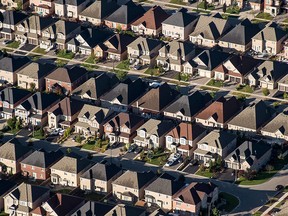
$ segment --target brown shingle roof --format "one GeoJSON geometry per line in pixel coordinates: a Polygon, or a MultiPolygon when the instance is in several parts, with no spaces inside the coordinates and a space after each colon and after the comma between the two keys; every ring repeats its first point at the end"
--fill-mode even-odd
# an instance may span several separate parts
{"type": "Polygon", "coordinates": [[[179,138],[184,137],[188,140],[193,140],[195,139],[204,132],[205,132],[205,129],[197,124],[193,124],[182,122],[181,123],[171,130],[167,135],[169,135],[173,137],[174,138],[179,138]]]}
{"type": "Polygon", "coordinates": [[[77,80],[81,77],[85,75],[87,72],[87,70],[81,67],[75,66],[74,66],[70,68],[63,68],[65,67],[58,68],[51,73],[47,76],[46,75],[46,79],[56,80],[59,81],[67,83],[72,83],[77,80]]]}

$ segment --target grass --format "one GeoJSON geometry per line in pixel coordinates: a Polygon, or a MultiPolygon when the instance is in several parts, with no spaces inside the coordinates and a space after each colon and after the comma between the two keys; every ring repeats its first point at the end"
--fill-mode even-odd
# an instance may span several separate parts
{"type": "Polygon", "coordinates": [[[148,74],[150,74],[152,76],[160,76],[160,74],[158,68],[149,68],[143,73],[148,74]]]}
{"type": "Polygon", "coordinates": [[[42,132],[40,128],[39,130],[34,131],[34,135],[33,138],[38,139],[45,139],[46,138],[43,131],[42,132]]]}
{"type": "Polygon", "coordinates": [[[197,13],[202,13],[209,14],[210,12],[211,11],[207,11],[203,9],[198,9],[200,8],[196,9],[193,9],[191,10],[197,13]]]}
{"type": "Polygon", "coordinates": [[[94,64],[98,63],[98,59],[92,56],[88,57],[85,61],[87,63],[94,64]]]}
{"type": "Polygon", "coordinates": [[[129,65],[130,67],[129,60],[125,60],[121,62],[116,66],[116,68],[124,70],[129,70],[130,69],[129,65]]]}
{"type": "Polygon", "coordinates": [[[268,20],[272,20],[273,18],[273,16],[271,14],[263,12],[259,12],[261,13],[257,14],[256,18],[268,20]]]}
{"type": "Polygon", "coordinates": [[[99,152],[99,151],[103,153],[104,152],[106,151],[108,146],[109,140],[100,140],[94,141],[96,140],[89,140],[91,141],[87,141],[84,145],[83,144],[81,148],[88,150],[95,151],[99,152]]]}
{"type": "Polygon", "coordinates": [[[4,133],[7,133],[14,134],[14,135],[18,133],[21,129],[15,129],[17,128],[10,130],[9,130],[4,133]]]}
{"type": "Polygon", "coordinates": [[[96,65],[92,65],[83,63],[80,65],[85,68],[89,71],[92,71],[99,68],[100,67],[96,65]]]}
{"type": "Polygon", "coordinates": [[[70,52],[66,50],[61,50],[57,52],[57,57],[69,59],[73,59],[75,55],[73,52],[70,52]]]}
{"type": "Polygon", "coordinates": [[[41,57],[41,55],[38,55],[31,54],[27,55],[32,58],[30,59],[33,61],[38,61],[41,57]]]}
{"type": "Polygon", "coordinates": [[[261,216],[263,212],[258,211],[256,212],[251,216],[261,216]]]}
{"type": "Polygon", "coordinates": [[[256,19],[252,19],[251,21],[253,24],[266,23],[267,23],[267,21],[256,19]]]}
{"type": "Polygon", "coordinates": [[[185,82],[189,81],[189,80],[191,76],[189,74],[181,73],[177,73],[174,78],[175,79],[179,81],[184,81],[185,82]]]}
{"type": "Polygon", "coordinates": [[[38,47],[32,51],[35,53],[43,54],[43,55],[47,53],[45,50],[45,49],[38,47]]]}
{"type": "Polygon", "coordinates": [[[202,171],[200,169],[194,174],[202,176],[209,178],[213,177],[213,173],[209,172],[208,170],[202,171]]]}
{"type": "Polygon", "coordinates": [[[5,47],[14,48],[12,49],[17,49],[20,45],[20,41],[14,41],[10,43],[5,47]]]}
{"type": "Polygon", "coordinates": [[[223,81],[219,80],[216,80],[212,79],[206,84],[209,86],[217,87],[220,88],[224,86],[224,85],[223,81]]]}
{"type": "Polygon", "coordinates": [[[237,6],[230,6],[232,7],[228,7],[226,11],[226,13],[233,14],[239,14],[240,12],[240,8],[237,6]]]}
{"type": "Polygon", "coordinates": [[[93,201],[99,201],[104,198],[105,195],[101,194],[93,193],[89,193],[84,195],[85,199],[93,201]]]}
{"type": "Polygon", "coordinates": [[[69,62],[64,60],[58,59],[55,61],[57,67],[62,67],[64,66],[69,62]]]}
{"type": "Polygon", "coordinates": [[[254,91],[254,90],[251,86],[247,85],[238,85],[236,88],[237,91],[239,91],[247,93],[253,93],[254,91]]]}
{"type": "Polygon", "coordinates": [[[170,0],[170,3],[182,5],[186,5],[185,1],[184,3],[183,0],[170,0]]]}
{"type": "MultiPolygon", "coordinates": [[[[214,10],[215,8],[215,6],[211,4],[208,4],[207,2],[207,10],[214,10]]],[[[205,2],[204,1],[198,4],[198,8],[204,9],[205,11],[205,5],[204,7],[205,2]]]]}
{"type": "Polygon", "coordinates": [[[228,213],[232,211],[234,209],[239,205],[239,199],[236,197],[228,193],[222,192],[220,193],[219,194],[219,198],[224,199],[226,200],[226,204],[219,206],[219,208],[218,208],[220,211],[224,211],[228,213]]]}
{"type": "Polygon", "coordinates": [[[219,89],[209,88],[211,87],[205,86],[201,86],[200,89],[207,91],[212,91],[216,92],[220,90],[219,89]]]}
{"type": "Polygon", "coordinates": [[[148,157],[148,153],[145,153],[143,157],[143,161],[144,161],[151,164],[159,166],[163,166],[166,163],[169,156],[169,153],[168,152],[164,152],[164,150],[159,148],[160,149],[155,149],[152,154],[151,157],[148,157]]]}
{"type": "Polygon", "coordinates": [[[0,212],[0,216],[9,216],[9,214],[7,214],[3,211],[4,212],[0,212]]]}

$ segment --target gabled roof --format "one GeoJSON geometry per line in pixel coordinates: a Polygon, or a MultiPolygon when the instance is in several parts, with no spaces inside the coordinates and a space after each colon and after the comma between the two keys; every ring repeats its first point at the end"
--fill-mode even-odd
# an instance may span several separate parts
{"type": "Polygon", "coordinates": [[[27,98],[30,94],[31,96],[31,92],[27,90],[18,88],[8,87],[0,91],[0,101],[4,102],[4,101],[8,102],[8,103],[13,105],[25,98],[27,98]]]}
{"type": "Polygon", "coordinates": [[[179,11],[173,14],[161,23],[163,24],[172,25],[181,27],[185,27],[193,22],[196,23],[198,17],[193,15],[189,13],[187,13],[187,10],[180,9],[179,11]]]}
{"type": "Polygon", "coordinates": [[[101,20],[108,16],[117,10],[119,7],[116,2],[117,1],[100,0],[102,1],[95,1],[84,10],[80,13],[80,16],[90,17],[96,19],[101,19],[101,20]]]}
{"type": "Polygon", "coordinates": [[[144,118],[143,118],[140,116],[130,113],[124,113],[122,112],[107,122],[106,124],[108,124],[113,127],[118,128],[125,126],[130,129],[131,129],[140,123],[144,123],[144,118]]]}
{"type": "Polygon", "coordinates": [[[50,17],[44,17],[37,15],[32,15],[27,19],[22,22],[22,24],[25,28],[29,29],[29,32],[31,32],[31,30],[35,30],[40,31],[44,30],[46,28],[56,22],[56,20],[50,17]]]}
{"type": "Polygon", "coordinates": [[[13,10],[5,10],[4,13],[2,13],[3,18],[1,20],[4,24],[15,25],[26,19],[28,16],[23,13],[13,10]]]}
{"type": "Polygon", "coordinates": [[[87,74],[87,70],[85,68],[77,66],[74,66],[70,68],[62,67],[58,68],[48,75],[46,78],[47,79],[55,80],[67,83],[73,83],[81,77],[86,75],[87,74]]]}
{"type": "Polygon", "coordinates": [[[215,147],[219,149],[223,149],[234,140],[237,139],[237,135],[230,133],[226,131],[221,131],[223,130],[218,131],[214,130],[209,133],[203,138],[198,142],[198,146],[200,144],[206,144],[206,145],[215,147]]]}
{"type": "Polygon", "coordinates": [[[158,46],[163,44],[164,43],[160,40],[153,39],[147,38],[141,36],[139,37],[127,46],[127,47],[131,47],[130,48],[142,51],[150,51],[157,47],[158,46]]]}
{"type": "Polygon", "coordinates": [[[1,197],[6,194],[6,193],[10,191],[15,187],[17,186],[17,183],[14,182],[10,180],[6,180],[2,179],[0,181],[0,197],[1,197]]]}
{"type": "Polygon", "coordinates": [[[121,168],[113,164],[110,164],[98,163],[96,164],[81,175],[81,178],[91,179],[95,179],[103,181],[108,181],[120,172],[121,172],[121,168]]]}
{"type": "Polygon", "coordinates": [[[113,184],[135,189],[140,189],[146,185],[148,183],[153,180],[156,176],[152,171],[146,172],[137,172],[128,170],[113,182],[113,184]]]}
{"type": "Polygon", "coordinates": [[[164,112],[175,113],[180,112],[182,115],[191,117],[198,113],[200,110],[204,108],[206,104],[210,102],[212,99],[211,95],[210,94],[206,92],[203,94],[198,91],[196,91],[188,95],[183,95],[174,102],[167,107],[168,108],[165,108],[164,112]]]}
{"type": "Polygon", "coordinates": [[[129,205],[122,204],[118,204],[106,214],[104,215],[107,216],[112,216],[116,215],[126,216],[141,216],[146,214],[146,210],[143,208],[141,208],[129,205]]]}
{"type": "Polygon", "coordinates": [[[192,183],[190,184],[176,193],[173,197],[173,199],[177,200],[181,200],[182,202],[187,204],[196,205],[202,201],[197,192],[194,186],[195,186],[195,183],[192,183]]]}
{"type": "Polygon", "coordinates": [[[163,83],[163,84],[156,88],[151,89],[134,103],[133,106],[138,107],[140,107],[146,110],[160,111],[162,110],[179,96],[179,92],[172,88],[166,83],[163,83]]]}
{"type": "Polygon", "coordinates": [[[64,4],[69,5],[78,6],[85,2],[85,0],[56,0],[53,2],[57,4],[66,5],[64,4]]]}
{"type": "Polygon", "coordinates": [[[56,69],[56,66],[52,64],[46,63],[35,62],[31,62],[31,63],[22,68],[18,73],[19,74],[21,74],[30,77],[30,78],[39,79],[46,76],[50,73],[56,69]]]}
{"type": "Polygon", "coordinates": [[[147,29],[151,29],[155,30],[159,29],[162,25],[162,22],[168,18],[169,16],[160,6],[156,6],[156,5],[151,8],[141,17],[131,24],[133,26],[144,25],[147,29]]]}
{"type": "Polygon", "coordinates": [[[146,123],[141,126],[138,130],[143,130],[147,132],[147,134],[153,135],[152,134],[159,136],[157,137],[160,137],[168,133],[175,125],[172,121],[160,120],[153,119],[149,119],[146,123]]]}
{"type": "Polygon", "coordinates": [[[172,136],[172,137],[177,139],[184,138],[191,141],[195,140],[195,139],[206,131],[206,129],[195,123],[191,123],[181,122],[181,123],[171,130],[166,136],[172,136]]]}
{"type": "Polygon", "coordinates": [[[75,22],[66,21],[62,20],[58,20],[54,25],[55,25],[56,31],[55,33],[57,34],[60,33],[64,35],[65,36],[69,35],[71,33],[76,30],[76,29],[81,27],[80,24],[79,24],[75,22]]]}
{"type": "Polygon", "coordinates": [[[31,151],[33,150],[26,146],[24,146],[15,138],[13,138],[13,139],[5,143],[1,146],[0,147],[0,158],[16,161],[17,161],[22,157],[31,151]]]}
{"type": "Polygon", "coordinates": [[[84,105],[84,104],[82,101],[74,100],[69,97],[66,97],[63,99],[51,108],[48,112],[54,113],[56,116],[61,115],[65,116],[70,117],[74,116],[76,113],[80,112],[80,111],[84,105]]]}
{"type": "Polygon", "coordinates": [[[51,165],[59,160],[63,157],[63,153],[59,150],[54,152],[47,152],[44,150],[40,149],[35,151],[23,160],[20,162],[23,164],[29,165],[37,167],[45,168],[49,168],[51,165]]]}
{"type": "Polygon", "coordinates": [[[275,113],[275,110],[261,100],[255,104],[250,105],[233,118],[228,124],[255,130],[259,129],[259,128],[273,117],[275,113]]]}
{"type": "Polygon", "coordinates": [[[114,208],[114,205],[106,203],[101,202],[87,201],[84,205],[80,206],[75,212],[76,214],[80,216],[80,215],[89,216],[98,216],[106,215],[110,210],[114,208]]]}
{"type": "Polygon", "coordinates": [[[20,57],[12,56],[10,57],[5,57],[1,59],[0,60],[0,70],[7,72],[11,72],[13,73],[20,69],[22,67],[26,65],[30,62],[30,60],[29,58],[25,56],[26,57],[20,57]]]}
{"type": "Polygon", "coordinates": [[[261,131],[265,132],[274,133],[280,132],[282,134],[286,136],[288,136],[288,115],[284,113],[281,113],[269,121],[269,123],[262,128],[261,131]]]}
{"type": "Polygon", "coordinates": [[[138,5],[136,4],[131,0],[124,5],[123,5],[115,11],[109,16],[104,20],[124,24],[129,24],[131,23],[140,17],[145,13],[145,11],[141,5],[138,5]]]}
{"type": "Polygon", "coordinates": [[[135,40],[136,38],[126,34],[115,34],[112,36],[104,42],[98,45],[104,50],[104,51],[121,54],[127,51],[127,46],[135,40]]]}
{"type": "Polygon", "coordinates": [[[110,110],[105,108],[99,107],[93,105],[85,104],[78,115],[78,118],[80,118],[84,117],[90,120],[91,120],[95,119],[100,125],[111,113],[111,111],[110,110]]]}
{"type": "Polygon", "coordinates": [[[251,39],[255,40],[253,39],[260,40],[265,40],[277,42],[278,41],[284,37],[287,37],[287,32],[283,30],[280,26],[273,22],[269,23],[268,23],[264,29],[257,34],[251,39]]]}

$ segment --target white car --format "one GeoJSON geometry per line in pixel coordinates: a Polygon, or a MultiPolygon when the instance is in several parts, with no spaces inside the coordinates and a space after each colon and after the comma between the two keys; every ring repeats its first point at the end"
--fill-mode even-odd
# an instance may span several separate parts
{"type": "Polygon", "coordinates": [[[181,154],[179,153],[175,153],[173,157],[175,161],[176,160],[177,160],[181,158],[181,154]]]}
{"type": "Polygon", "coordinates": [[[149,86],[153,88],[157,88],[157,87],[161,86],[161,83],[157,82],[151,82],[153,83],[149,83],[149,86]]]}
{"type": "Polygon", "coordinates": [[[49,134],[51,135],[55,135],[55,136],[59,134],[59,131],[55,129],[56,130],[54,130],[49,134]]]}
{"type": "Polygon", "coordinates": [[[170,161],[169,159],[165,165],[167,167],[169,167],[173,165],[175,161],[171,160],[170,161]]]}
{"type": "Polygon", "coordinates": [[[62,136],[64,134],[65,130],[64,129],[60,129],[62,130],[59,130],[59,135],[62,136]]]}

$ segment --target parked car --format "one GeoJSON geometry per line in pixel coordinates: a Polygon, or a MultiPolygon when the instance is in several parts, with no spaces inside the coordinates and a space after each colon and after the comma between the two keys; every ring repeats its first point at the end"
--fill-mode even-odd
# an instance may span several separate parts
{"type": "Polygon", "coordinates": [[[129,154],[130,153],[134,151],[137,147],[137,145],[136,144],[132,144],[128,149],[129,154]]]}
{"type": "Polygon", "coordinates": [[[282,185],[278,185],[275,187],[275,191],[280,191],[284,189],[284,186],[282,185]]]}
{"type": "Polygon", "coordinates": [[[134,68],[136,70],[140,70],[142,66],[140,64],[134,65],[133,69],[134,68]]]}
{"type": "Polygon", "coordinates": [[[63,129],[62,128],[59,132],[59,135],[62,136],[64,134],[65,130],[63,129]]]}
{"type": "Polygon", "coordinates": [[[134,151],[135,154],[139,154],[143,149],[143,147],[142,146],[138,146],[134,151]]]}
{"type": "Polygon", "coordinates": [[[190,164],[193,166],[198,164],[198,160],[196,159],[192,159],[194,160],[191,160],[190,164]]]}
{"type": "Polygon", "coordinates": [[[175,161],[171,160],[168,160],[166,164],[163,166],[165,166],[169,167],[173,165],[175,161]]]}
{"type": "Polygon", "coordinates": [[[60,132],[56,129],[55,129],[49,134],[52,135],[57,136],[59,133],[60,132]]]}
{"type": "Polygon", "coordinates": [[[12,42],[11,40],[5,40],[1,43],[4,45],[6,45],[12,42]]]}
{"type": "Polygon", "coordinates": [[[156,88],[162,85],[161,84],[160,82],[155,82],[155,81],[151,83],[149,83],[149,86],[153,88],[156,88]]]}
{"type": "Polygon", "coordinates": [[[175,161],[180,159],[181,158],[181,154],[179,153],[175,153],[173,157],[173,158],[175,161]]]}

